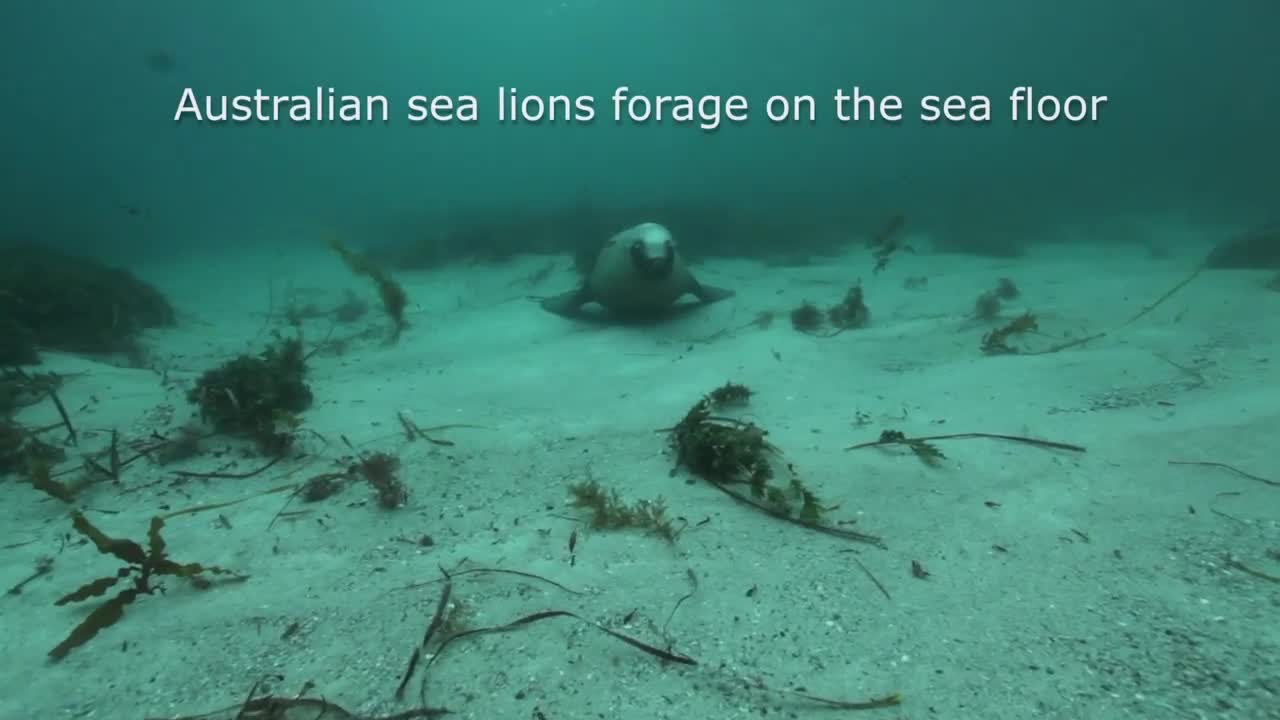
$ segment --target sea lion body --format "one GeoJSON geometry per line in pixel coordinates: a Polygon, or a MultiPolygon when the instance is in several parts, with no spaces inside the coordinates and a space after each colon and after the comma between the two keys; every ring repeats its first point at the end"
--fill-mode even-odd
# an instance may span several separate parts
{"type": "Polygon", "coordinates": [[[581,287],[572,292],[546,299],[542,305],[548,311],[568,317],[581,317],[584,304],[595,303],[606,309],[611,316],[621,319],[660,319],[675,311],[710,303],[733,295],[732,291],[700,284],[692,275],[680,254],[668,229],[656,223],[643,223],[613,235],[600,250],[581,287]],[[700,301],[695,304],[677,304],[684,295],[692,295],[700,301]]]}

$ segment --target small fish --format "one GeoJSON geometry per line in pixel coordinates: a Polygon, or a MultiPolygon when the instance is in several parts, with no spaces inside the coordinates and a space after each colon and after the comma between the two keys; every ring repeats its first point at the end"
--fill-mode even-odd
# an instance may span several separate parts
{"type": "Polygon", "coordinates": [[[151,71],[162,74],[168,73],[174,70],[176,66],[176,60],[173,54],[166,50],[158,49],[148,52],[145,56],[145,64],[151,71]]]}
{"type": "Polygon", "coordinates": [[[131,217],[146,218],[150,218],[150,210],[148,209],[133,205],[121,203],[117,203],[117,207],[122,210],[131,217]]]}

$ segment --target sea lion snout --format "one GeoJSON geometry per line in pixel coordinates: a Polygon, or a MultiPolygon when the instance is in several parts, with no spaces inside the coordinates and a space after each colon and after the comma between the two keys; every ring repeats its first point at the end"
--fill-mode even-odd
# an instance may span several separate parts
{"type": "Polygon", "coordinates": [[[635,241],[631,244],[630,253],[632,264],[641,275],[648,278],[659,280],[669,277],[673,271],[675,259],[675,251],[672,243],[661,239],[643,238],[635,241]]]}
{"type": "Polygon", "coordinates": [[[670,276],[674,268],[676,255],[674,239],[666,228],[654,223],[645,223],[633,229],[637,236],[629,245],[629,253],[633,267],[644,277],[656,280],[664,280],[670,276]]]}

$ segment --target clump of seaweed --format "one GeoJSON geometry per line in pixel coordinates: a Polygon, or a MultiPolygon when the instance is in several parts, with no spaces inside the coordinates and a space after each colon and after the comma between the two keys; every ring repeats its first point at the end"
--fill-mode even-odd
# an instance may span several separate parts
{"type": "Polygon", "coordinates": [[[39,362],[39,349],[51,349],[82,353],[138,353],[141,334],[145,329],[175,325],[175,312],[162,293],[127,270],[111,267],[94,260],[65,253],[34,243],[0,245],[0,365],[33,364],[39,362]]]}
{"type": "Polygon", "coordinates": [[[361,456],[351,471],[351,475],[362,477],[375,491],[379,506],[385,509],[395,509],[404,505],[408,497],[407,487],[399,479],[396,474],[400,466],[399,458],[384,452],[378,452],[369,455],[361,456]]]}
{"type": "Polygon", "coordinates": [[[203,450],[203,442],[206,437],[206,432],[196,424],[188,423],[180,426],[167,435],[159,437],[159,442],[149,454],[159,465],[166,465],[186,460],[200,455],[203,450]]]}
{"type": "Polygon", "coordinates": [[[1021,293],[1018,287],[1010,278],[1004,277],[998,279],[997,283],[992,292],[999,298],[1003,300],[1010,300],[1017,299],[1021,293]]]}
{"type": "Polygon", "coordinates": [[[669,542],[674,542],[682,528],[677,526],[666,514],[666,506],[663,499],[641,500],[629,505],[616,490],[607,490],[593,478],[569,485],[572,506],[589,512],[587,523],[592,529],[605,530],[640,529],[653,534],[669,542]]]}
{"type": "Polygon", "coordinates": [[[304,502],[312,503],[324,500],[340,492],[346,485],[352,476],[350,472],[342,473],[325,473],[311,477],[304,483],[299,492],[304,502]]]}
{"type": "Polygon", "coordinates": [[[733,497],[776,517],[826,533],[879,545],[882,541],[877,537],[830,525],[825,522],[826,507],[795,473],[791,465],[781,461],[781,452],[766,439],[767,432],[756,424],[717,414],[732,404],[743,404],[751,394],[745,386],[729,383],[707,394],[697,402],[670,432],[677,463],[733,497]],[[785,468],[788,478],[784,484],[776,484],[776,464],[785,468]],[[744,484],[748,487],[746,493],[734,487],[744,484]]]}
{"type": "Polygon", "coordinates": [[[987,333],[982,337],[981,348],[983,352],[990,355],[1001,354],[1017,354],[1020,350],[1008,343],[1012,336],[1038,331],[1038,322],[1036,316],[1028,312],[1018,317],[1001,327],[987,333]]]}
{"type": "Polygon", "coordinates": [[[367,257],[349,249],[340,240],[331,239],[329,244],[340,256],[349,269],[354,273],[368,278],[375,283],[384,310],[393,323],[392,343],[397,341],[407,325],[404,315],[408,303],[408,299],[403,287],[388,274],[385,269],[367,257]]]}
{"type": "Polygon", "coordinates": [[[241,355],[203,374],[188,394],[188,399],[199,407],[201,419],[211,423],[215,431],[246,437],[254,441],[262,452],[276,456],[283,455],[291,445],[298,422],[297,414],[309,408],[313,399],[311,391],[304,379],[306,370],[301,339],[287,339],[269,348],[259,356],[241,355]]]}
{"type": "Polygon", "coordinates": [[[808,301],[791,311],[791,319],[793,328],[800,332],[818,337],[832,337],[845,331],[865,326],[870,318],[870,313],[865,303],[863,290],[860,281],[850,288],[840,302],[824,311],[808,301]],[[833,329],[826,331],[822,329],[828,321],[833,329]]]}
{"type": "Polygon", "coordinates": [[[312,503],[323,501],[342,491],[351,483],[364,481],[373,488],[378,505],[383,509],[391,510],[403,507],[408,498],[408,487],[396,476],[400,466],[399,458],[384,452],[362,454],[343,438],[356,459],[340,471],[323,473],[309,478],[291,493],[289,499],[277,514],[276,518],[283,516],[290,502],[299,496],[303,502],[312,503]]]}
{"type": "Polygon", "coordinates": [[[99,530],[81,512],[72,512],[73,528],[90,541],[100,553],[113,556],[126,563],[116,573],[89,582],[54,603],[59,606],[101,596],[122,580],[129,584],[113,597],[97,607],[60,643],[49,652],[49,657],[55,661],[63,659],[70,651],[86,643],[101,631],[122,619],[125,608],[142,595],[152,595],[164,589],[156,581],[163,576],[183,578],[203,589],[210,585],[204,574],[224,575],[233,580],[244,581],[247,577],[219,567],[177,562],[168,557],[165,542],[161,535],[165,518],[153,517],[150,523],[146,546],[130,540],[111,538],[99,530]]]}
{"type": "Polygon", "coordinates": [[[1017,299],[1021,294],[1015,283],[1010,278],[1000,278],[994,287],[980,294],[975,302],[973,314],[976,319],[983,321],[993,320],[1001,314],[1003,301],[1017,299]]]}
{"type": "Polygon", "coordinates": [[[742,406],[748,403],[753,391],[745,385],[731,382],[726,383],[712,390],[707,396],[712,404],[717,408],[725,408],[733,406],[742,406]]]}
{"type": "Polygon", "coordinates": [[[862,286],[860,282],[850,288],[842,301],[829,309],[827,314],[830,324],[839,331],[859,328],[865,325],[869,320],[869,310],[865,304],[862,286]]]}
{"type": "Polygon", "coordinates": [[[820,329],[824,319],[822,311],[815,305],[806,301],[791,311],[790,316],[793,328],[800,332],[813,333],[820,329]]]}
{"type": "Polygon", "coordinates": [[[1002,309],[1002,304],[999,296],[991,289],[980,294],[977,298],[974,305],[973,316],[977,319],[983,321],[991,321],[998,317],[1002,309]]]}

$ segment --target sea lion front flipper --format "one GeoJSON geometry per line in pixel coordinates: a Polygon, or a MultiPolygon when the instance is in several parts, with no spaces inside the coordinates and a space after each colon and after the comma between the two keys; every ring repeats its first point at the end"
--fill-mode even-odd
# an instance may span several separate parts
{"type": "Polygon", "coordinates": [[[570,292],[542,299],[540,304],[543,309],[554,314],[570,318],[579,317],[581,306],[592,301],[592,294],[586,285],[570,292]]]}
{"type": "Polygon", "coordinates": [[[732,290],[703,284],[695,282],[694,286],[690,291],[698,300],[704,304],[708,304],[734,296],[735,292],[732,290]]]}

